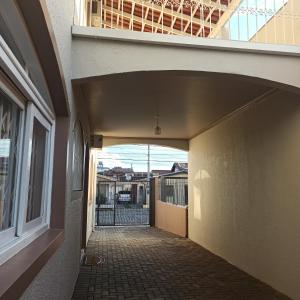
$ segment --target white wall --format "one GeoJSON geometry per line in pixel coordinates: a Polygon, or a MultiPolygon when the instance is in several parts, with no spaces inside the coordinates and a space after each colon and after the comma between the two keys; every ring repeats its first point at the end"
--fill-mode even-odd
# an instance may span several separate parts
{"type": "Polygon", "coordinates": [[[190,201],[189,212],[189,235],[191,239],[240,268],[272,286],[276,289],[295,299],[300,299],[300,159],[300,97],[282,92],[225,122],[224,122],[190,141],[189,164],[189,197],[190,201]]]}

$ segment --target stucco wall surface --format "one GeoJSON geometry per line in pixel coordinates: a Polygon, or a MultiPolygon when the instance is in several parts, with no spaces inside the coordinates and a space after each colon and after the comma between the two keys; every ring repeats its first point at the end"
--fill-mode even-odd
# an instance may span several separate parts
{"type": "Polygon", "coordinates": [[[48,0],[46,1],[55,35],[67,88],[68,98],[71,111],[71,119],[69,141],[69,157],[66,194],[65,227],[65,240],[62,246],[48,262],[28,288],[21,299],[24,300],[47,299],[56,300],[71,299],[72,294],[79,270],[80,254],[81,227],[82,209],[82,199],[73,199],[71,190],[72,182],[71,183],[72,175],[72,131],[75,115],[75,111],[73,95],[70,78],[71,70],[71,46],[72,42],[71,29],[73,14],[73,1],[67,0],[48,0]]]}
{"type": "Polygon", "coordinates": [[[156,200],[155,205],[155,225],[156,227],[183,237],[187,237],[187,208],[185,207],[178,206],[163,202],[159,200],[156,200]]]}
{"type": "Polygon", "coordinates": [[[264,101],[235,117],[222,123],[190,141],[189,164],[189,237],[209,250],[296,300],[300,300],[300,203],[299,194],[300,160],[299,156],[300,150],[299,134],[300,130],[300,105],[299,96],[281,92],[264,101]]]}
{"type": "Polygon", "coordinates": [[[95,211],[95,206],[96,200],[95,202],[97,191],[96,193],[97,177],[97,152],[92,150],[90,153],[89,177],[89,189],[88,193],[87,214],[87,224],[86,243],[86,245],[92,233],[94,227],[95,211]]]}
{"type": "Polygon", "coordinates": [[[299,54],[299,47],[259,44],[231,41],[200,39],[196,41],[192,38],[165,35],[163,36],[144,33],[116,30],[109,34],[115,36],[103,38],[104,32],[96,28],[76,27],[79,32],[74,36],[72,53],[73,57],[72,79],[84,80],[88,78],[121,73],[143,71],[191,71],[248,76],[257,81],[266,80],[269,85],[279,86],[283,84],[290,86],[291,91],[300,87],[299,54]],[[224,50],[221,46],[226,43],[230,45],[224,50]],[[152,39],[152,43],[144,43],[146,39],[152,39]],[[196,46],[197,42],[205,45],[196,46]],[[191,39],[196,43],[191,45],[191,39]],[[213,46],[206,45],[212,42],[213,46]],[[274,70],[281,70],[275,73],[274,70]],[[279,47],[275,53],[276,47],[279,47]]]}

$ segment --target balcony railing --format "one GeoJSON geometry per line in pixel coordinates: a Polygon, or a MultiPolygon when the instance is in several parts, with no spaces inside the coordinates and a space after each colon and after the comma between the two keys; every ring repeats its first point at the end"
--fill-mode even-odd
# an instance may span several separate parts
{"type": "Polygon", "coordinates": [[[75,25],[95,27],[103,29],[129,30],[157,34],[168,34],[195,37],[214,38],[267,43],[300,45],[300,0],[294,0],[173,0],[75,0],[75,10],[74,21],[75,25]]]}

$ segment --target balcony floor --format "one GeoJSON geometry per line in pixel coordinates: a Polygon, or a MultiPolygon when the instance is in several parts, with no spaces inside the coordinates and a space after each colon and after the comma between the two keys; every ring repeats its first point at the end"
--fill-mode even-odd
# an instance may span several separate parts
{"type": "Polygon", "coordinates": [[[101,228],[92,234],[87,249],[88,260],[86,265],[82,266],[72,299],[160,299],[196,299],[215,300],[219,299],[246,300],[251,299],[260,300],[280,300],[289,298],[275,291],[268,286],[239,270],[230,264],[189,240],[149,227],[112,227],[108,228],[101,228]],[[93,263],[101,261],[98,265],[93,263]]]}

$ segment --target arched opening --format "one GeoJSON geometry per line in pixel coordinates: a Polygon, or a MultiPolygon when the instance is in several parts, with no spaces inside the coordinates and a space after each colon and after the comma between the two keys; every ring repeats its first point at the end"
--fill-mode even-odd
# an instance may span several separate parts
{"type": "Polygon", "coordinates": [[[187,151],[179,150],[174,148],[143,144],[125,144],[115,146],[105,147],[100,151],[95,154],[97,161],[97,170],[95,206],[95,226],[116,225],[154,225],[152,220],[159,216],[155,206],[157,201],[168,203],[169,205],[187,207],[188,201],[186,192],[188,181],[188,155],[187,151]]]}

